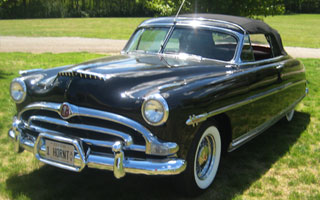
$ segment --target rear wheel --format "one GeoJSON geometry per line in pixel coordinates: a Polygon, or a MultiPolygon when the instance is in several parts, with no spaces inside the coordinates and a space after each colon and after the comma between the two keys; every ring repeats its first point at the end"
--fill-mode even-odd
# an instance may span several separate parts
{"type": "Polygon", "coordinates": [[[181,185],[188,194],[193,196],[200,193],[209,187],[212,183],[217,173],[220,161],[221,153],[221,138],[220,133],[217,127],[213,124],[208,123],[201,128],[200,128],[196,136],[188,155],[187,162],[187,169],[182,175],[181,185]]]}

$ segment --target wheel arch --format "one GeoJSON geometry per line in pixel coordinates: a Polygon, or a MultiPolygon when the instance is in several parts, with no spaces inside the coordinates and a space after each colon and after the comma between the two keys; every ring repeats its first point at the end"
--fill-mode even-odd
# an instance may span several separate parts
{"type": "Polygon", "coordinates": [[[232,130],[230,118],[224,113],[217,115],[212,117],[207,120],[213,122],[211,123],[216,123],[218,127],[217,127],[221,135],[222,145],[222,152],[225,153],[227,152],[232,139],[232,130]]]}

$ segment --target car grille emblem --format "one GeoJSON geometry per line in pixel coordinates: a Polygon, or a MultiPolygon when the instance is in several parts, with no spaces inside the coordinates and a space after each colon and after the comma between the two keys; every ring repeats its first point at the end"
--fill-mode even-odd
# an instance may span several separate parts
{"type": "Polygon", "coordinates": [[[63,103],[60,107],[60,116],[65,119],[66,118],[70,117],[72,113],[69,104],[65,103],[63,103]]]}

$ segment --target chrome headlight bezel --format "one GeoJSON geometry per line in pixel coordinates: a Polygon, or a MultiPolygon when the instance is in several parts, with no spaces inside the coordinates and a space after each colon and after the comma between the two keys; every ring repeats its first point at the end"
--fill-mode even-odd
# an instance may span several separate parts
{"type": "Polygon", "coordinates": [[[12,99],[17,103],[22,103],[26,98],[27,92],[27,88],[25,82],[20,78],[16,78],[11,82],[10,87],[10,94],[12,99]],[[19,86],[20,86],[22,90],[21,91],[22,93],[19,99],[15,98],[13,94],[13,88],[14,84],[19,84],[19,86]]]}
{"type": "Polygon", "coordinates": [[[161,95],[157,93],[158,94],[153,94],[146,97],[142,105],[141,110],[142,115],[145,121],[149,124],[155,126],[159,126],[164,124],[167,120],[169,116],[169,107],[166,101],[161,95]],[[160,120],[154,121],[153,121],[149,118],[148,117],[146,113],[146,107],[150,101],[154,101],[154,103],[158,103],[158,105],[161,105],[163,115],[160,120]]]}

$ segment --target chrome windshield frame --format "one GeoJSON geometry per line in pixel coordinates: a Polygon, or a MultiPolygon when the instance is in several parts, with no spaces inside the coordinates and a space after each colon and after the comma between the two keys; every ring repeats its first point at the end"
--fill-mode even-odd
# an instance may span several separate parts
{"type": "Polygon", "coordinates": [[[156,55],[168,55],[164,53],[163,52],[172,34],[176,27],[180,27],[179,28],[183,27],[192,29],[197,28],[205,29],[224,33],[234,36],[237,41],[237,44],[233,58],[229,61],[226,61],[208,58],[199,56],[205,60],[209,60],[218,61],[230,64],[234,64],[241,63],[240,57],[243,44],[244,34],[227,28],[207,25],[202,23],[203,22],[202,20],[194,19],[190,19],[189,21],[185,20],[186,21],[178,21],[174,24],[175,23],[170,23],[148,24],[149,25],[144,24],[140,25],[132,35],[124,48],[121,52],[123,54],[144,54],[140,52],[128,52],[128,49],[127,49],[137,31],[141,29],[142,28],[163,27],[168,27],[169,29],[167,34],[164,38],[163,42],[163,46],[164,47],[160,46],[159,52],[155,53],[148,52],[147,54],[156,55]],[[198,23],[193,23],[196,22],[198,23]]]}

